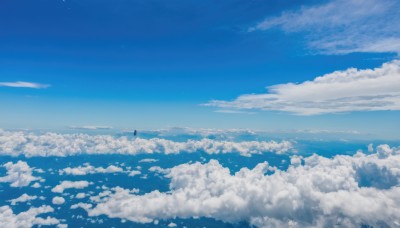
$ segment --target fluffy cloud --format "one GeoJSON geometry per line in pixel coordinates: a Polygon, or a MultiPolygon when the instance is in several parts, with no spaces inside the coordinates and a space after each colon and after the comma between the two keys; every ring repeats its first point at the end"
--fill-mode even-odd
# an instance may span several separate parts
{"type": "Polygon", "coordinates": [[[57,196],[52,199],[52,203],[56,205],[60,205],[65,203],[65,199],[63,197],[59,197],[57,196]]]}
{"type": "Polygon", "coordinates": [[[41,186],[41,184],[37,182],[35,183],[30,187],[36,188],[40,188],[41,186]]]}
{"type": "Polygon", "coordinates": [[[338,71],[318,77],[311,81],[306,81],[297,85],[292,83],[276,85],[268,87],[268,93],[262,94],[252,94],[242,95],[232,101],[223,101],[215,100],[208,103],[207,106],[214,106],[222,108],[253,109],[280,111],[288,112],[300,115],[309,115],[355,111],[371,111],[394,110],[400,110],[400,61],[397,60],[384,64],[380,68],[361,70],[351,68],[344,71],[338,71]]]}
{"type": "Polygon", "coordinates": [[[189,140],[185,142],[177,142],[158,138],[146,139],[137,138],[131,139],[125,136],[118,137],[114,137],[110,135],[67,134],[48,133],[42,134],[35,134],[30,132],[18,131],[6,131],[0,130],[0,150],[3,155],[8,155],[15,156],[24,155],[29,157],[34,156],[66,156],[80,154],[84,153],[89,154],[126,154],[133,155],[141,153],[156,153],[175,154],[183,152],[192,152],[203,151],[210,154],[227,153],[239,153],[246,156],[267,152],[285,153],[292,149],[292,144],[288,141],[277,142],[273,141],[246,141],[242,142],[222,141],[218,141],[209,139],[195,140],[189,140]]]}
{"type": "Polygon", "coordinates": [[[266,30],[274,28],[280,28],[286,32],[305,32],[310,48],[319,52],[331,54],[344,54],[354,52],[395,52],[400,53],[400,25],[398,22],[400,19],[400,3],[396,0],[333,0],[321,5],[307,7],[303,7],[296,11],[284,12],[281,16],[268,18],[248,30],[250,31],[261,30],[266,30]]]}
{"type": "Polygon", "coordinates": [[[47,84],[43,84],[30,82],[16,81],[18,82],[0,82],[0,87],[9,87],[22,88],[26,88],[41,89],[50,87],[51,86],[47,84]]]}
{"type": "Polygon", "coordinates": [[[87,195],[84,193],[79,193],[74,197],[78,199],[82,199],[86,197],[87,195]]]}
{"type": "Polygon", "coordinates": [[[88,187],[90,183],[87,181],[62,181],[59,185],[55,186],[51,191],[55,193],[63,193],[65,189],[69,189],[73,188],[78,189],[82,189],[88,187]]]}
{"type": "Polygon", "coordinates": [[[101,173],[112,173],[123,172],[123,169],[119,167],[112,165],[111,165],[106,168],[100,167],[94,167],[88,164],[84,165],[86,166],[81,166],[74,168],[68,167],[64,169],[59,171],[60,174],[75,175],[83,175],[101,173]]]}
{"type": "Polygon", "coordinates": [[[137,170],[133,170],[131,171],[130,171],[128,175],[130,176],[134,176],[142,174],[140,173],[142,172],[137,170]]]}
{"type": "Polygon", "coordinates": [[[2,166],[7,169],[7,176],[1,177],[0,178],[0,182],[9,182],[11,187],[24,187],[29,185],[32,181],[38,180],[41,178],[35,177],[32,174],[32,170],[27,163],[22,161],[18,161],[17,163],[8,162],[2,166]]]}
{"type": "Polygon", "coordinates": [[[354,227],[367,224],[374,226],[398,226],[400,222],[400,148],[392,148],[385,146],[381,146],[384,156],[379,153],[368,155],[358,152],[355,156],[338,155],[331,159],[315,155],[306,158],[292,157],[293,164],[285,171],[276,170],[274,173],[266,175],[266,172],[271,170],[267,162],[261,163],[252,169],[243,168],[234,174],[227,168],[222,167],[215,159],[206,164],[197,163],[179,165],[168,170],[167,177],[171,178],[170,185],[170,191],[164,193],[155,191],[141,195],[126,189],[115,188],[92,199],[97,205],[84,208],[90,216],[106,215],[112,218],[120,218],[142,223],[149,223],[159,219],[202,217],[213,218],[227,222],[234,223],[241,221],[247,221],[253,225],[261,227],[329,227],[333,226],[354,227]]]}
{"type": "Polygon", "coordinates": [[[47,206],[43,206],[36,208],[30,208],[28,211],[22,212],[18,214],[14,214],[13,210],[8,206],[2,206],[0,209],[0,227],[15,228],[27,228],[32,227],[36,225],[40,226],[43,225],[56,225],[60,223],[56,218],[50,217],[45,218],[37,217],[39,215],[49,213],[54,211],[53,207],[47,206]]]}
{"type": "Polygon", "coordinates": [[[37,199],[39,197],[35,196],[31,196],[25,193],[26,194],[24,194],[19,197],[15,199],[9,200],[10,203],[11,201],[11,205],[16,205],[17,203],[21,203],[26,202],[37,199]]]}
{"type": "Polygon", "coordinates": [[[75,204],[70,207],[72,209],[82,208],[86,210],[87,210],[91,209],[93,205],[84,203],[77,203],[79,204],[75,204]]]}

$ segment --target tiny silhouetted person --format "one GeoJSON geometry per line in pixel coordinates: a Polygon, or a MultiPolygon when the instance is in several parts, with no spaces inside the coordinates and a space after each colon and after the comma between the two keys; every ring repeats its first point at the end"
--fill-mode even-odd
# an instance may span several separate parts
{"type": "Polygon", "coordinates": [[[133,135],[136,136],[137,136],[137,130],[134,130],[134,131],[133,135]]]}

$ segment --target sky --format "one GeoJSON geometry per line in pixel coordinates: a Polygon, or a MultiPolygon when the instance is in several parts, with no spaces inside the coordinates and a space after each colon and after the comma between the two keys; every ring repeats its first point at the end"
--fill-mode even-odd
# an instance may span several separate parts
{"type": "Polygon", "coordinates": [[[355,0],[309,1],[293,0],[171,1],[147,0],[128,1],[124,0],[2,0],[0,6],[0,129],[48,129],[59,131],[71,128],[99,127],[105,129],[155,129],[172,127],[215,128],[225,129],[240,128],[272,131],[287,130],[299,130],[352,131],[380,139],[399,139],[400,81],[400,63],[397,59],[400,52],[400,3],[395,0],[355,0]]]}

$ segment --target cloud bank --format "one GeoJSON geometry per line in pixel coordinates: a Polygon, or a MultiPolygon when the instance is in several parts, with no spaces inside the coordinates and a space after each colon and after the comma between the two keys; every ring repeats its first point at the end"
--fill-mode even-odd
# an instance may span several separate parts
{"type": "Polygon", "coordinates": [[[0,82],[0,87],[6,87],[23,88],[29,88],[38,89],[42,89],[50,87],[50,85],[46,84],[35,83],[31,82],[18,81],[16,82],[0,82]]]}
{"type": "Polygon", "coordinates": [[[353,156],[338,155],[330,159],[315,155],[306,158],[296,157],[292,159],[293,163],[286,171],[277,170],[272,174],[264,174],[272,169],[267,162],[261,163],[252,169],[243,168],[239,171],[233,174],[216,160],[212,160],[206,164],[197,163],[191,164],[183,164],[169,169],[166,176],[170,178],[170,191],[162,193],[157,190],[143,195],[138,195],[136,191],[120,188],[112,188],[112,193],[108,190],[97,197],[92,197],[93,203],[98,205],[85,204],[84,208],[90,216],[106,215],[112,218],[119,218],[141,223],[150,223],[159,219],[206,217],[232,223],[247,221],[252,225],[260,227],[330,227],[334,226],[349,227],[358,227],[364,224],[380,227],[391,226],[400,226],[400,148],[391,148],[386,145],[380,145],[375,154],[367,155],[360,152],[353,156]]]}
{"type": "Polygon", "coordinates": [[[58,134],[54,133],[36,134],[29,132],[17,131],[19,132],[0,130],[0,154],[15,156],[24,155],[28,157],[37,156],[67,156],[81,154],[121,154],[132,155],[144,153],[149,154],[157,153],[172,154],[176,154],[186,152],[205,152],[210,154],[229,153],[239,153],[244,156],[249,156],[252,154],[258,154],[266,152],[284,153],[292,150],[292,143],[288,141],[277,142],[273,141],[246,141],[242,142],[222,141],[217,141],[208,139],[196,140],[189,140],[185,142],[177,142],[158,138],[146,139],[137,138],[131,139],[125,136],[115,137],[108,135],[67,134],[58,134]]]}
{"type": "Polygon", "coordinates": [[[318,77],[311,81],[306,81],[302,83],[298,84],[289,83],[276,85],[268,87],[268,92],[264,94],[250,94],[242,95],[232,101],[224,101],[216,100],[210,101],[207,105],[221,108],[254,109],[278,111],[288,112],[299,115],[311,115],[357,111],[375,111],[400,110],[400,60],[394,60],[374,69],[369,69],[361,70],[352,68],[342,71],[337,71],[318,77]]]}
{"type": "Polygon", "coordinates": [[[321,5],[303,7],[296,11],[291,11],[283,12],[280,16],[268,18],[249,29],[249,31],[266,30],[275,28],[279,28],[288,33],[300,32],[305,33],[308,41],[308,45],[311,49],[321,53],[332,54],[344,54],[354,52],[391,52],[400,53],[400,25],[398,22],[400,19],[400,3],[396,0],[333,0],[321,5]]]}

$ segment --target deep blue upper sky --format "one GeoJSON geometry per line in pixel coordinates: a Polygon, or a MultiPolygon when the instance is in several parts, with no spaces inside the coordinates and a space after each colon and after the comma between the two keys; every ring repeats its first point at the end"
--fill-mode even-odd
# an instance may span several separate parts
{"type": "Polygon", "coordinates": [[[231,100],[242,94],[263,93],[266,86],[291,82],[295,83],[311,80],[318,76],[338,70],[344,70],[350,67],[365,68],[377,67],[395,57],[393,53],[372,53],[316,54],[307,47],[307,33],[290,33],[274,28],[270,30],[249,32],[249,28],[269,17],[279,16],[283,12],[326,3],[326,1],[274,0],[190,1],[128,0],[2,0],[0,4],[0,82],[24,81],[52,85],[45,89],[0,87],[0,128],[46,128],[59,129],[74,125],[105,125],[117,128],[158,128],[172,126],[273,129],[307,129],[356,130],[388,137],[387,130],[377,128],[395,120],[398,113],[390,112],[335,114],[307,117],[294,116],[286,113],[261,111],[253,114],[214,113],[215,109],[198,105],[214,99],[231,100]]]}

